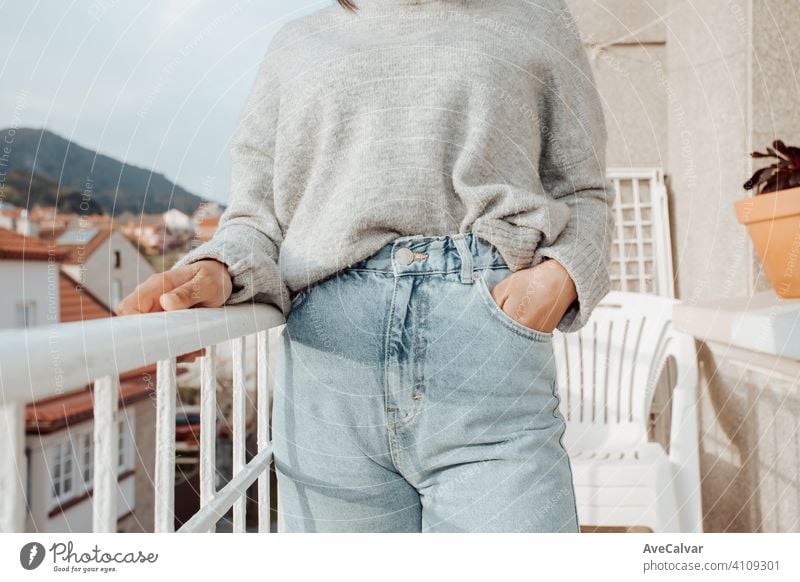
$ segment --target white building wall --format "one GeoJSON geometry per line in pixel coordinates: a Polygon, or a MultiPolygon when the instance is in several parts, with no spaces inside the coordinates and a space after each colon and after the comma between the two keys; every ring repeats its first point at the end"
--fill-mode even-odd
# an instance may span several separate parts
{"type": "Polygon", "coordinates": [[[578,30],[592,59],[595,78],[604,106],[608,130],[607,163],[613,167],[667,166],[668,160],[667,95],[662,80],[667,66],[667,29],[661,17],[669,12],[670,0],[651,0],[647,2],[637,2],[629,0],[566,0],[578,26],[578,30]]]}
{"type": "Polygon", "coordinates": [[[17,327],[18,311],[22,304],[28,303],[33,309],[33,323],[38,326],[58,322],[60,318],[58,276],[58,263],[43,261],[0,260],[0,329],[17,327]]]}
{"type": "MultiPolygon", "coordinates": [[[[84,435],[93,433],[94,421],[88,421],[39,437],[30,434],[26,439],[26,447],[28,451],[28,499],[30,510],[26,520],[26,532],[92,532],[92,498],[88,497],[52,517],[48,516],[49,512],[58,505],[53,494],[52,476],[58,444],[69,439],[72,445],[74,453],[72,471],[74,489],[72,495],[83,495],[86,491],[82,477],[83,464],[82,441],[84,435]]],[[[136,507],[135,473],[118,482],[117,497],[117,518],[121,517],[136,507]]],[[[123,470],[139,467],[137,445],[133,438],[136,433],[135,416],[121,414],[120,418],[123,428],[128,434],[126,441],[126,466],[123,470]]],[[[68,501],[68,496],[63,502],[68,501]]]]}
{"type": "Polygon", "coordinates": [[[66,270],[72,275],[73,271],[77,271],[83,286],[92,294],[111,308],[115,307],[114,299],[112,291],[117,280],[121,290],[121,297],[124,297],[133,291],[139,283],[155,272],[151,266],[131,242],[118,232],[112,232],[108,239],[86,259],[82,268],[72,267],[72,271],[66,270]],[[116,252],[120,252],[120,264],[116,267],[116,252]]]}

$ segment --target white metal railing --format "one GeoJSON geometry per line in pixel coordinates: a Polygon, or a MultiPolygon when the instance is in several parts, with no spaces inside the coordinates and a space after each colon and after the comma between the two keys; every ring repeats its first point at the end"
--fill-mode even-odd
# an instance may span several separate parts
{"type": "Polygon", "coordinates": [[[205,347],[201,362],[200,510],[177,531],[181,532],[212,532],[217,521],[233,507],[233,532],[245,532],[245,493],[257,478],[259,508],[258,531],[269,532],[269,467],[272,461],[272,447],[269,435],[268,330],[285,322],[277,308],[259,303],[214,309],[198,309],[109,318],[0,332],[0,511],[0,532],[24,532],[26,516],[25,500],[24,409],[29,402],[94,383],[94,455],[93,532],[116,532],[117,470],[119,375],[157,362],[157,413],[155,479],[155,532],[174,532],[176,384],[176,357],[205,347]],[[232,342],[233,366],[233,479],[217,492],[215,488],[216,389],[215,346],[226,341],[232,342]],[[257,356],[257,455],[245,464],[245,343],[248,336],[256,336],[257,356]]]}

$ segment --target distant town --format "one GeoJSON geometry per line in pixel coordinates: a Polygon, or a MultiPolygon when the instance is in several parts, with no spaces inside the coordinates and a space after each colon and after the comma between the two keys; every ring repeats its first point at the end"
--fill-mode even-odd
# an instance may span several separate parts
{"type": "MultiPolygon", "coordinates": [[[[215,203],[204,203],[191,215],[174,208],[158,214],[136,214],[127,210],[116,216],[59,211],[55,206],[37,205],[27,208],[0,201],[0,284],[3,300],[0,304],[0,329],[21,328],[115,317],[114,307],[150,274],[169,269],[185,252],[214,236],[223,208],[215,203]]],[[[28,403],[25,413],[27,472],[27,532],[91,531],[93,476],[93,399],[91,385],[81,389],[28,403]]],[[[153,532],[153,474],[156,450],[150,445],[155,428],[155,366],[119,375],[120,401],[118,476],[120,497],[117,531],[153,532]]],[[[196,391],[190,384],[181,391],[176,422],[176,500],[176,524],[196,512],[199,504],[197,478],[200,422],[196,391]]],[[[227,445],[227,407],[221,398],[218,432],[221,458],[227,445]]],[[[224,461],[218,468],[222,479],[226,470],[224,461]]]]}

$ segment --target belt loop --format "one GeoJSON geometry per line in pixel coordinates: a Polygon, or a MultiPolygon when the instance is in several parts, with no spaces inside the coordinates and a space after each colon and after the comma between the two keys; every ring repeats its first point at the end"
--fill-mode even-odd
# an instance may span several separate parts
{"type": "Polygon", "coordinates": [[[472,273],[473,269],[473,259],[472,254],[466,243],[464,233],[459,233],[453,236],[453,237],[461,262],[461,282],[467,284],[473,284],[473,277],[472,273]]]}

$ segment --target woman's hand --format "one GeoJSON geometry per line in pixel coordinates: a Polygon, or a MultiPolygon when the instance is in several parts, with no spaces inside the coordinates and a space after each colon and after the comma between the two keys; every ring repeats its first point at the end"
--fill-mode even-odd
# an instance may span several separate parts
{"type": "MultiPolygon", "coordinates": [[[[115,310],[116,315],[130,315],[162,311],[170,311],[195,307],[221,307],[232,293],[232,280],[227,268],[223,263],[213,260],[201,260],[188,265],[177,267],[165,272],[152,275],[119,303],[115,310]]],[[[203,349],[178,356],[177,362],[192,362],[198,357],[205,355],[205,350],[203,349]]]]}
{"type": "Polygon", "coordinates": [[[492,296],[503,311],[526,327],[550,333],[554,330],[568,308],[578,298],[574,282],[564,267],[554,259],[546,259],[534,267],[516,271],[495,285],[490,292],[492,296]]]}
{"type": "Polygon", "coordinates": [[[201,260],[191,264],[174,268],[165,272],[152,275],[119,303],[115,310],[118,315],[129,315],[163,311],[170,311],[195,307],[221,307],[232,293],[232,279],[225,265],[215,260],[201,260]]]}

